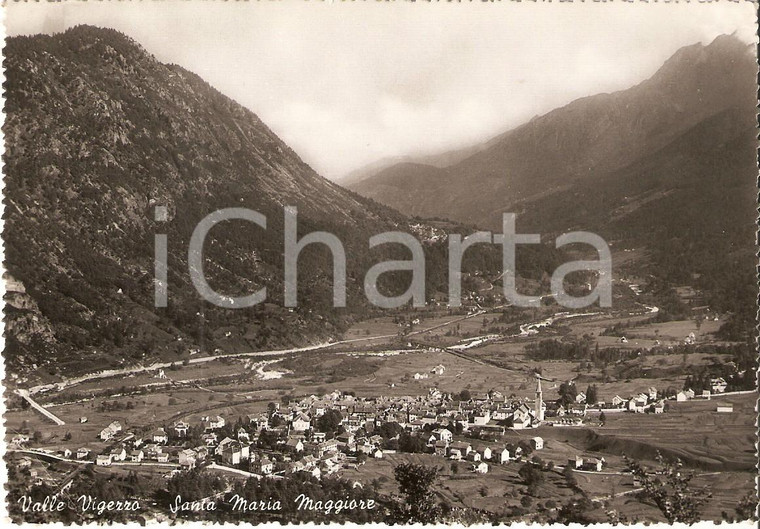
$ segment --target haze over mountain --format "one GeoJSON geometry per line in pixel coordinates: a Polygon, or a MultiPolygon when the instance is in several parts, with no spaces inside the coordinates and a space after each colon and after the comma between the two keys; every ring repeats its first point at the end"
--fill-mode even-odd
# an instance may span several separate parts
{"type": "Polygon", "coordinates": [[[452,219],[499,231],[502,212],[516,212],[518,229],[548,235],[579,229],[600,233],[617,248],[645,248],[649,259],[638,267],[637,274],[651,274],[669,284],[693,284],[706,290],[713,309],[742,312],[750,324],[755,306],[756,155],[757,131],[755,118],[757,65],[753,48],[733,36],[720,36],[707,46],[698,44],[679,49],[651,78],[625,91],[579,99],[492,139],[484,149],[457,163],[441,168],[419,163],[398,163],[349,186],[363,195],[411,214],[452,219]]]}
{"type": "Polygon", "coordinates": [[[701,122],[729,108],[751,109],[755,102],[755,62],[751,47],[732,36],[721,36],[708,46],[698,44],[682,48],[665,63],[654,76],[638,85],[620,92],[586,97],[534,119],[489,141],[482,150],[456,163],[443,167],[414,160],[384,168],[376,174],[349,186],[359,193],[400,210],[427,217],[441,216],[490,228],[499,227],[502,212],[509,211],[517,204],[567,188],[576,183],[609,174],[658,151],[701,122]]]}

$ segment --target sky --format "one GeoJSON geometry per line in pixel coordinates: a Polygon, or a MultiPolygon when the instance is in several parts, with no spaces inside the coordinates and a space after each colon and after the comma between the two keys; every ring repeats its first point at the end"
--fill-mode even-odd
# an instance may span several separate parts
{"type": "Polygon", "coordinates": [[[338,180],[351,171],[387,157],[435,153],[476,144],[580,97],[628,88],[651,76],[678,48],[698,42],[707,44],[720,34],[734,34],[749,43],[756,41],[756,5],[749,1],[708,3],[532,3],[324,2],[285,0],[278,2],[77,2],[5,3],[6,35],[58,32],[81,23],[117,29],[135,39],[162,62],[176,63],[200,75],[223,93],[254,112],[320,174],[338,180]]]}

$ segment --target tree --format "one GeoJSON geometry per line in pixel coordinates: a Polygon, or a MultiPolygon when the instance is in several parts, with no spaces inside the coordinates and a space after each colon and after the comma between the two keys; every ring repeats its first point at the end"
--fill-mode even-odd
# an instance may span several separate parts
{"type": "Polygon", "coordinates": [[[735,508],[735,516],[728,515],[725,511],[722,514],[723,519],[730,523],[748,520],[757,521],[758,519],[758,497],[756,492],[748,492],[740,501],[738,505],[735,508]]]}
{"type": "Polygon", "coordinates": [[[425,440],[419,436],[415,435],[411,435],[405,432],[400,435],[398,443],[398,450],[402,452],[413,453],[423,453],[426,451],[427,447],[425,440]]]}
{"type": "Polygon", "coordinates": [[[586,402],[589,404],[595,404],[598,400],[598,392],[596,384],[592,385],[589,385],[586,391],[586,402]]]}
{"type": "Polygon", "coordinates": [[[459,400],[464,401],[468,401],[472,398],[471,395],[470,391],[466,389],[463,389],[459,394],[459,400]]]}
{"type": "Polygon", "coordinates": [[[604,426],[606,422],[606,415],[603,413],[605,412],[601,412],[599,416],[599,420],[602,426],[604,426]]]}
{"type": "Polygon", "coordinates": [[[567,503],[561,506],[553,523],[559,523],[563,524],[578,523],[585,525],[591,524],[595,521],[586,514],[594,509],[592,502],[584,496],[576,500],[572,499],[567,503]]]}
{"type": "Polygon", "coordinates": [[[544,482],[545,478],[543,473],[534,463],[525,463],[518,472],[518,474],[524,481],[528,488],[528,494],[535,495],[540,484],[544,482]]]}
{"type": "Polygon", "coordinates": [[[693,474],[682,471],[683,464],[679,458],[674,461],[667,461],[658,451],[656,459],[661,467],[654,473],[647,472],[637,461],[624,457],[627,468],[636,477],[640,480],[643,489],[641,496],[653,502],[660,510],[670,524],[678,522],[692,524],[700,520],[699,510],[709,497],[709,493],[702,489],[692,489],[690,485],[693,474]]]}
{"type": "Polygon", "coordinates": [[[577,388],[574,383],[570,382],[563,382],[560,386],[558,391],[560,396],[560,400],[563,405],[566,406],[571,403],[575,402],[575,399],[577,395],[577,388]]]}
{"type": "Polygon", "coordinates": [[[389,523],[421,523],[428,524],[435,523],[441,515],[440,507],[434,502],[434,495],[431,489],[437,478],[438,472],[436,468],[410,463],[398,465],[394,470],[394,475],[400,491],[404,498],[404,502],[392,506],[389,523]]]}
{"type": "Polygon", "coordinates": [[[328,433],[334,433],[340,428],[343,418],[341,412],[335,409],[329,409],[321,416],[316,420],[316,427],[319,432],[328,433]]]}

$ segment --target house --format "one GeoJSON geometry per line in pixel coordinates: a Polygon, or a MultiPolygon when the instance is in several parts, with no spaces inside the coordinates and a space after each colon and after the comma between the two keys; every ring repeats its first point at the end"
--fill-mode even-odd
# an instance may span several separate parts
{"type": "Polygon", "coordinates": [[[576,403],[581,404],[586,402],[587,398],[586,393],[581,391],[576,395],[575,399],[576,403]]]}
{"type": "Polygon", "coordinates": [[[711,379],[711,387],[712,393],[724,393],[727,387],[727,383],[725,379],[721,377],[711,379]]]}
{"type": "Polygon", "coordinates": [[[477,426],[483,426],[489,423],[491,419],[491,415],[489,410],[485,409],[477,412],[473,415],[472,423],[477,426]]]}
{"type": "Polygon", "coordinates": [[[734,409],[734,408],[732,403],[725,403],[721,404],[718,404],[716,409],[717,413],[733,413],[734,409]]]}
{"type": "Polygon", "coordinates": [[[449,430],[445,428],[434,429],[432,433],[436,439],[441,441],[445,441],[449,443],[453,441],[453,433],[449,430]]]}
{"type": "Polygon", "coordinates": [[[625,403],[626,399],[623,398],[618,395],[616,395],[611,401],[613,406],[615,407],[619,407],[625,403]]]}
{"type": "Polygon", "coordinates": [[[691,389],[687,389],[683,391],[686,394],[687,398],[691,399],[695,398],[695,392],[691,389]]]}
{"type": "Polygon", "coordinates": [[[221,454],[221,458],[224,463],[231,466],[237,465],[243,460],[242,455],[242,448],[241,444],[237,441],[233,441],[226,444],[223,449],[221,454]]]}
{"type": "Polygon", "coordinates": [[[506,407],[500,407],[492,412],[492,419],[496,421],[502,421],[507,419],[511,417],[513,413],[511,409],[506,407]]]}
{"type": "Polygon", "coordinates": [[[249,425],[253,425],[257,430],[268,429],[269,425],[269,417],[264,413],[256,415],[248,415],[249,425]]]}
{"type": "Polygon", "coordinates": [[[303,463],[305,469],[308,470],[312,468],[315,468],[318,464],[318,459],[311,455],[307,455],[302,458],[301,462],[303,463]]]}
{"type": "Polygon", "coordinates": [[[114,421],[102,430],[99,434],[100,439],[103,441],[109,441],[114,438],[117,433],[121,431],[122,428],[119,422],[114,421]]]}
{"type": "Polygon", "coordinates": [[[211,432],[209,433],[205,433],[201,435],[201,441],[202,441],[208,446],[214,445],[217,441],[217,437],[216,433],[211,432]]]}
{"type": "Polygon", "coordinates": [[[481,461],[481,462],[474,464],[472,468],[473,472],[481,474],[484,474],[488,472],[488,464],[486,463],[481,461]]]}
{"type": "Polygon", "coordinates": [[[184,437],[187,435],[189,428],[189,424],[182,421],[175,423],[174,428],[175,435],[178,437],[184,437]]]}
{"type": "Polygon", "coordinates": [[[82,423],[86,423],[88,420],[89,419],[85,416],[83,416],[79,418],[79,422],[82,423]]]}
{"type": "MultiPolygon", "coordinates": [[[[306,470],[306,468],[302,461],[293,461],[295,462],[291,462],[288,466],[288,472],[290,473],[294,473],[304,471],[306,470]]],[[[253,465],[252,463],[251,468],[253,465]]]]}
{"type": "Polygon", "coordinates": [[[304,448],[303,442],[297,438],[290,438],[286,443],[286,448],[291,451],[298,453],[303,452],[304,448]]]}
{"type": "Polygon", "coordinates": [[[336,437],[337,443],[345,445],[353,444],[355,441],[355,434],[348,432],[343,432],[336,437]]]}
{"type": "Polygon", "coordinates": [[[468,454],[467,454],[466,458],[468,461],[475,462],[480,462],[482,459],[481,454],[478,452],[473,450],[468,454]]]}
{"type": "Polygon", "coordinates": [[[525,404],[521,404],[514,412],[513,417],[513,421],[512,428],[518,430],[525,429],[530,427],[532,422],[532,415],[531,411],[525,404]]]}
{"type": "Polygon", "coordinates": [[[436,455],[440,456],[445,457],[449,444],[448,442],[444,441],[436,441],[433,446],[434,452],[436,455]]]}
{"type": "Polygon", "coordinates": [[[96,465],[101,466],[110,466],[112,461],[110,455],[108,454],[101,454],[96,457],[96,465]]]}
{"type": "Polygon", "coordinates": [[[481,456],[482,460],[490,460],[492,457],[492,451],[490,447],[487,446],[481,450],[481,456]]]}
{"type": "Polygon", "coordinates": [[[273,473],[274,469],[274,464],[268,457],[264,457],[254,463],[253,466],[254,471],[259,473],[263,475],[268,475],[273,473]]]}
{"type": "Polygon", "coordinates": [[[582,456],[577,455],[573,458],[568,459],[568,466],[571,468],[576,469],[580,469],[583,467],[584,461],[582,457],[582,456]]]}
{"type": "Polygon", "coordinates": [[[688,396],[687,395],[684,391],[681,391],[676,394],[676,401],[679,402],[684,402],[688,400],[688,396]]]}
{"type": "Polygon", "coordinates": [[[220,416],[206,416],[201,418],[201,423],[206,431],[219,429],[223,427],[226,423],[224,419],[220,416]]]}
{"type": "Polygon", "coordinates": [[[540,437],[533,437],[530,441],[531,447],[535,450],[539,450],[543,449],[544,445],[544,440],[540,437]]]}
{"type": "Polygon", "coordinates": [[[504,464],[510,462],[510,453],[508,449],[504,448],[501,450],[496,450],[494,460],[500,464],[504,464]]]}
{"type": "Polygon", "coordinates": [[[215,455],[221,456],[224,450],[229,444],[238,442],[233,439],[228,437],[225,437],[216,447],[214,451],[215,455]]]}
{"type": "Polygon", "coordinates": [[[595,458],[589,458],[584,460],[581,468],[585,470],[595,471],[600,472],[603,467],[603,460],[595,458]]]}
{"type": "Polygon", "coordinates": [[[466,457],[472,450],[471,444],[461,441],[450,444],[450,450],[457,450],[461,453],[463,457],[466,457]]]}
{"type": "Polygon", "coordinates": [[[628,411],[638,413],[643,413],[648,402],[648,397],[645,395],[640,395],[631,398],[628,402],[628,411]]]}
{"type": "Polygon", "coordinates": [[[112,461],[125,461],[126,457],[127,457],[127,453],[123,445],[118,445],[120,446],[113,447],[109,453],[111,457],[112,461]]]}
{"type": "Polygon", "coordinates": [[[445,370],[446,369],[444,365],[440,364],[431,369],[431,373],[433,373],[440,376],[444,374],[445,370]]]}
{"type": "Polygon", "coordinates": [[[450,448],[449,451],[449,459],[454,460],[461,460],[463,456],[460,450],[455,448],[450,448]]]}
{"type": "Polygon", "coordinates": [[[709,390],[703,390],[702,393],[702,398],[709,400],[711,399],[711,391],[709,390]]]}
{"type": "Polygon", "coordinates": [[[382,459],[384,456],[384,452],[380,449],[376,449],[372,454],[373,458],[378,459],[382,459]]]}
{"type": "Polygon", "coordinates": [[[178,457],[178,461],[180,466],[184,469],[191,469],[196,466],[197,458],[197,454],[194,450],[190,449],[186,449],[179,452],[178,457]]]}
{"type": "Polygon", "coordinates": [[[144,457],[144,452],[141,450],[134,450],[130,452],[130,458],[131,462],[133,462],[138,463],[143,461],[144,457]]]}
{"type": "Polygon", "coordinates": [[[160,444],[166,444],[168,441],[168,436],[166,431],[162,428],[158,428],[150,434],[153,443],[160,444]]]}
{"type": "Polygon", "coordinates": [[[208,448],[206,446],[202,445],[195,448],[194,449],[196,456],[197,461],[203,461],[208,458],[209,452],[208,448]]]}
{"type": "Polygon", "coordinates": [[[82,460],[80,459],[85,459],[89,456],[90,452],[91,451],[87,448],[82,447],[77,450],[76,454],[76,458],[82,460]]]}
{"type": "Polygon", "coordinates": [[[249,442],[250,440],[250,436],[248,432],[243,428],[241,426],[237,432],[237,440],[243,442],[249,442]]]}
{"type": "Polygon", "coordinates": [[[30,437],[27,435],[23,434],[17,434],[11,439],[11,443],[17,445],[22,445],[30,442],[30,437]]]}
{"type": "Polygon", "coordinates": [[[156,454],[156,459],[158,463],[168,463],[169,458],[169,454],[160,452],[156,454]]]}
{"type": "Polygon", "coordinates": [[[649,399],[653,400],[657,399],[658,392],[656,388],[654,386],[650,387],[649,387],[647,392],[649,399]]]}
{"type": "Polygon", "coordinates": [[[70,458],[72,454],[72,452],[70,449],[66,448],[64,448],[61,453],[62,457],[66,459],[66,458],[70,458]]]}
{"type": "Polygon", "coordinates": [[[338,443],[336,439],[331,439],[318,444],[316,448],[316,453],[317,457],[321,459],[325,455],[331,452],[338,452],[338,443]]]}
{"type": "Polygon", "coordinates": [[[305,431],[310,429],[311,423],[310,425],[311,420],[306,414],[300,413],[292,422],[291,426],[294,431],[305,431]]]}

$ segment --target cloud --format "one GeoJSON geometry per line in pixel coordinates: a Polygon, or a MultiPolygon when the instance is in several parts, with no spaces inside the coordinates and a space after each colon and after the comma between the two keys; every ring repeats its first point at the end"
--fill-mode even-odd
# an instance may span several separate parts
{"type": "Polygon", "coordinates": [[[88,2],[80,3],[6,3],[6,25],[9,35],[57,31],[82,23],[113,27],[131,36],[162,61],[176,63],[201,75],[219,90],[252,110],[319,172],[333,179],[380,158],[460,147],[482,141],[578,97],[627,88],[651,75],[677,48],[700,41],[706,43],[722,33],[736,33],[747,42],[755,42],[755,10],[752,2],[730,3],[652,4],[632,3],[604,4],[475,4],[278,3],[88,2]]]}

